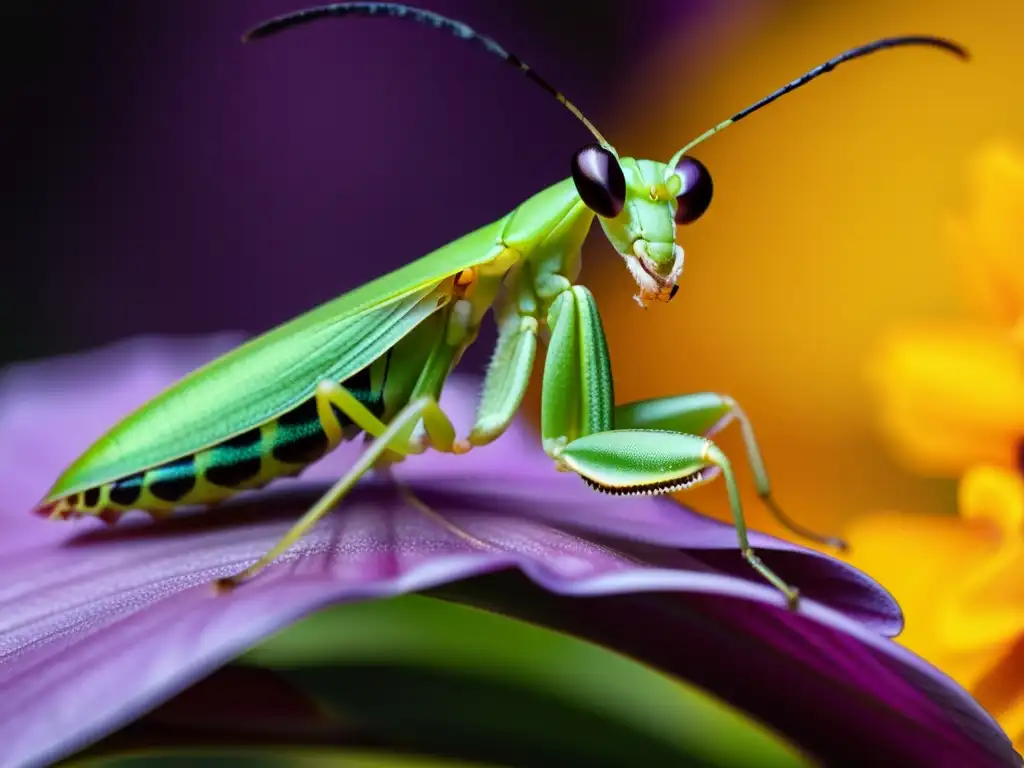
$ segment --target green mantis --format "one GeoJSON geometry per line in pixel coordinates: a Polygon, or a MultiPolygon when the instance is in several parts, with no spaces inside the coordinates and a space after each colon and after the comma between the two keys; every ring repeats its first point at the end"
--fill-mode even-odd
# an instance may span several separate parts
{"type": "Polygon", "coordinates": [[[352,467],[309,509],[277,545],[243,571],[219,582],[225,589],[255,575],[297,541],[369,471],[429,449],[458,455],[498,439],[515,417],[542,349],[542,448],[560,470],[574,472],[595,489],[612,494],[662,494],[708,482],[720,474],[724,479],[743,557],[795,607],[799,593],[764,564],[749,545],[737,484],[730,460],[709,437],[732,420],[738,422],[760,496],[779,519],[796,533],[839,546],[841,542],[808,531],[789,520],[775,504],[751,423],[738,404],[726,395],[704,392],[616,405],[613,374],[599,312],[591,293],[577,282],[583,241],[595,218],[636,281],[640,305],[671,301],[683,268],[683,251],[676,239],[677,227],[697,221],[712,201],[712,180],[707,168],[687,153],[700,142],[841,63],[889,47],[927,44],[966,58],[957,44],[928,36],[888,38],[845,52],[715,126],[679,150],[667,163],[622,157],[572,103],[512,53],[464,24],[427,11],[393,3],[351,2],[311,9],[269,21],[250,32],[248,39],[265,37],[304,23],[331,17],[389,17],[419,22],[475,43],[519,69],[578,118],[596,138],[571,157],[571,176],[534,195],[502,218],[272,330],[195,371],[122,420],[65,470],[35,511],[53,519],[95,514],[111,523],[130,508],[161,514],[182,505],[209,504],[284,476],[294,476],[348,439],[367,434],[368,446],[352,467]],[[469,434],[459,435],[438,403],[447,378],[478,333],[489,310],[498,325],[498,339],[469,434]]]}

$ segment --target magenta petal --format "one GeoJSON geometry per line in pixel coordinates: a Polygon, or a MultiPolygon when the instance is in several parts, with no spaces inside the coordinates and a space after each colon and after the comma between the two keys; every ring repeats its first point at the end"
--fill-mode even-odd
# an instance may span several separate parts
{"type": "Polygon", "coordinates": [[[936,766],[940,768],[1020,766],[1023,762],[995,721],[958,684],[914,654],[827,607],[808,603],[798,616],[767,604],[724,595],[685,593],[663,599],[641,594],[611,595],[599,601],[571,600],[533,589],[509,575],[501,574],[438,589],[433,594],[552,626],[624,652],[711,691],[780,732],[827,766],[936,766]]]}
{"type": "MultiPolygon", "coordinates": [[[[549,471],[546,475],[516,485],[514,493],[502,499],[489,491],[501,477],[471,476],[457,484],[463,500],[488,499],[488,504],[504,510],[510,519],[528,518],[593,542],[612,540],[634,552],[643,552],[644,561],[694,573],[701,571],[732,574],[742,580],[748,596],[771,601],[779,596],[757,578],[739,555],[736,528],[663,499],[646,497],[624,498],[595,493],[575,476],[549,471]]],[[[800,587],[805,595],[822,601],[888,637],[902,631],[903,617],[898,605],[878,583],[859,570],[833,558],[757,532],[749,532],[750,541],[779,575],[800,587]]],[[[558,590],[537,571],[537,580],[555,590],[581,594],[579,585],[558,590]]],[[[451,513],[460,502],[448,498],[445,509],[451,513]]],[[[718,588],[710,582],[707,588],[713,592],[718,588]]]]}

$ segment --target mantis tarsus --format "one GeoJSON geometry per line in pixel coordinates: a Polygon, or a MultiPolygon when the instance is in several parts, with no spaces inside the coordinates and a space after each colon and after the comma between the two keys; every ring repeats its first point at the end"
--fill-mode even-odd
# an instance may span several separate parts
{"type": "Polygon", "coordinates": [[[842,543],[802,528],[785,517],[774,501],[750,421],[731,397],[713,393],[689,394],[616,405],[607,346],[598,309],[590,291],[577,283],[583,242],[595,216],[640,289],[635,298],[641,305],[672,300],[683,268],[683,251],[676,241],[676,227],[697,221],[712,201],[712,180],[707,168],[687,152],[707,138],[846,61],[889,47],[927,44],[966,58],[966,51],[953,42],[930,36],[889,37],[845,52],[725,120],[684,146],[666,163],[620,156],[572,102],[501,45],[458,21],[404,4],[353,1],[297,12],[256,26],[245,39],[261,38],[317,19],[359,16],[406,19],[454,34],[515,66],[555,98],[587,127],[596,139],[571,156],[571,176],[534,195],[500,219],[270,331],[188,375],[112,428],[63,473],[35,511],[54,519],[93,514],[112,523],[129,508],[161,513],[182,505],[211,503],[282,476],[291,476],[360,432],[373,438],[365,452],[271,550],[239,574],[219,581],[221,587],[235,586],[277,558],[335,506],[367,471],[427,449],[459,454],[494,441],[507,429],[521,404],[537,356],[538,340],[544,341],[541,428],[543,449],[560,470],[575,472],[597,490],[615,494],[663,494],[724,477],[743,557],[795,607],[799,594],[762,562],[749,545],[738,489],[730,461],[708,436],[732,420],[738,421],[760,496],[783,524],[800,535],[838,546],[842,543]],[[446,379],[477,334],[487,310],[493,310],[499,335],[470,433],[460,437],[438,403],[446,379]]]}

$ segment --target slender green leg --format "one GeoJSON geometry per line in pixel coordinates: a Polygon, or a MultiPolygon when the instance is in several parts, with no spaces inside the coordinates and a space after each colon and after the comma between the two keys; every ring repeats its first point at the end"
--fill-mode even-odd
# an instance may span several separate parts
{"type": "MultiPolygon", "coordinates": [[[[451,370],[462,351],[471,339],[459,335],[466,330],[445,320],[446,333],[439,335],[409,397],[410,402],[425,397],[438,401],[451,370]],[[453,324],[457,327],[456,332],[452,332],[453,324]]],[[[405,450],[406,454],[421,454],[429,447],[442,452],[455,452],[454,433],[450,438],[445,432],[443,442],[439,444],[433,437],[437,434],[437,429],[431,430],[431,426],[426,417],[423,423],[415,428],[405,450]]]]}
{"type": "Polygon", "coordinates": [[[790,608],[796,609],[799,593],[762,562],[749,543],[740,496],[731,463],[721,450],[708,438],[672,430],[616,428],[610,364],[600,318],[592,296],[585,288],[575,286],[556,297],[547,316],[551,333],[543,380],[541,424],[545,450],[562,468],[573,471],[598,490],[615,494],[663,494],[708,481],[712,466],[721,470],[727,489],[742,556],[758,573],[784,595],[790,608]]]}
{"type": "Polygon", "coordinates": [[[390,467],[386,467],[383,473],[398,489],[408,504],[426,517],[458,538],[481,550],[488,551],[495,551],[495,546],[478,538],[457,525],[440,513],[421,500],[415,493],[403,480],[392,473],[390,467]]]}
{"type": "Polygon", "coordinates": [[[353,395],[335,381],[325,380],[319,383],[315,392],[318,418],[333,446],[341,441],[342,428],[333,414],[332,405],[342,412],[364,431],[377,438],[386,430],[387,426],[353,395]]]}
{"type": "Polygon", "coordinates": [[[585,435],[571,442],[560,451],[555,458],[597,490],[618,495],[652,495],[672,492],[704,483],[711,479],[709,469],[714,466],[720,469],[725,482],[742,555],[759,574],[783,593],[791,608],[797,605],[798,592],[765,565],[750,546],[737,483],[731,464],[719,447],[705,437],[669,431],[621,429],[585,435]]]}
{"type": "Polygon", "coordinates": [[[233,587],[256,574],[289,548],[314,526],[331,508],[335,506],[366,472],[373,468],[376,461],[389,449],[402,454],[406,453],[412,432],[421,419],[434,445],[443,451],[450,451],[456,435],[451,422],[432,397],[422,397],[408,404],[395,417],[344,476],[335,483],[302,517],[276,545],[252,565],[236,575],[220,579],[216,583],[217,588],[224,589],[233,587]]]}
{"type": "Polygon", "coordinates": [[[707,436],[714,434],[735,419],[739,424],[758,495],[775,519],[785,528],[802,537],[843,551],[847,545],[842,539],[818,533],[792,520],[781,508],[773,497],[769,479],[751,422],[740,406],[730,396],[714,393],[697,393],[645,400],[617,406],[614,413],[615,429],[658,429],[707,436]]]}
{"type": "Polygon", "coordinates": [[[387,468],[395,461],[425,449],[425,440],[413,437],[419,426],[436,451],[451,452],[455,439],[454,427],[437,402],[452,363],[460,347],[449,343],[442,332],[447,320],[436,328],[430,353],[412,388],[408,403],[387,425],[370,412],[362,403],[338,383],[326,380],[318,384],[315,395],[320,422],[332,445],[341,443],[342,428],[332,409],[337,408],[373,439],[356,464],[319,499],[272,549],[241,573],[219,580],[215,585],[220,589],[230,588],[253,576],[295,543],[338,503],[363,475],[375,468],[387,468]]]}
{"type": "Polygon", "coordinates": [[[506,304],[498,318],[498,337],[496,347],[487,371],[474,425],[467,439],[456,441],[455,449],[457,453],[465,453],[473,446],[486,445],[502,435],[514,419],[527,389],[534,364],[539,326],[537,318],[537,302],[529,281],[521,280],[513,286],[515,300],[506,304]]]}
{"type": "Polygon", "coordinates": [[[433,347],[412,389],[409,403],[386,425],[374,415],[356,398],[338,383],[326,380],[318,384],[315,394],[318,415],[322,427],[333,445],[342,440],[342,428],[332,409],[338,409],[374,439],[355,464],[302,517],[275,546],[252,565],[236,575],[218,580],[216,586],[220,589],[230,588],[255,575],[302,537],[369,471],[380,466],[387,467],[395,460],[423,450],[425,446],[421,440],[412,439],[415,432],[420,425],[435,450],[451,453],[455,439],[454,427],[436,402],[460,346],[449,344],[440,332],[433,342],[433,347]]]}

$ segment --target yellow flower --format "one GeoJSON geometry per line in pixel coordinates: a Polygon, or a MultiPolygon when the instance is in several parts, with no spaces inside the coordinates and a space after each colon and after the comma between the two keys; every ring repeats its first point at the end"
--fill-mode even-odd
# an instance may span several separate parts
{"type": "Polygon", "coordinates": [[[1024,316],[1024,158],[1006,145],[991,145],[978,154],[971,165],[966,214],[953,219],[949,225],[957,282],[970,305],[975,309],[979,323],[901,331],[890,335],[868,365],[869,378],[878,396],[882,428],[901,456],[918,472],[956,475],[978,462],[1019,467],[1024,429],[1024,316]]]}
{"type": "Polygon", "coordinates": [[[949,224],[957,283],[974,311],[974,321],[891,332],[869,363],[869,378],[878,396],[882,429],[903,458],[920,472],[959,475],[959,517],[885,513],[866,516],[849,525],[846,534],[852,548],[848,560],[887,586],[905,610],[906,629],[900,641],[957,679],[996,717],[1020,750],[1024,748],[1024,397],[1024,195],[1024,158],[1005,145],[991,145],[978,154],[972,163],[965,212],[949,224]]]}
{"type": "Polygon", "coordinates": [[[878,395],[880,424],[899,456],[919,473],[955,476],[974,464],[989,463],[1005,466],[1020,466],[1024,424],[1024,359],[1005,331],[965,326],[949,326],[897,331],[888,336],[869,364],[869,378],[878,395]]]}
{"type": "Polygon", "coordinates": [[[1003,468],[982,466],[968,470],[959,484],[959,516],[880,513],[859,518],[846,530],[852,547],[851,562],[885,584],[905,610],[906,630],[898,640],[955,678],[998,720],[1020,750],[1024,749],[1024,483],[1018,473],[1003,468]]]}
{"type": "Polygon", "coordinates": [[[1024,199],[1024,157],[1008,144],[994,144],[986,148],[976,156],[970,170],[968,191],[970,198],[966,213],[950,222],[947,230],[953,244],[954,262],[960,287],[972,307],[984,318],[998,325],[1020,331],[1024,326],[1024,199]]]}

